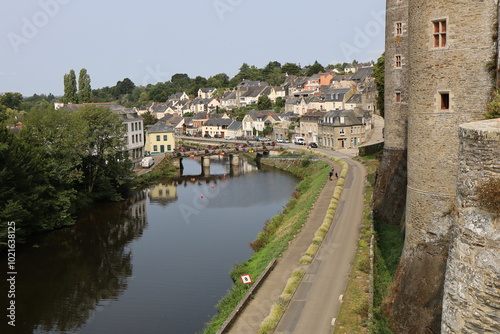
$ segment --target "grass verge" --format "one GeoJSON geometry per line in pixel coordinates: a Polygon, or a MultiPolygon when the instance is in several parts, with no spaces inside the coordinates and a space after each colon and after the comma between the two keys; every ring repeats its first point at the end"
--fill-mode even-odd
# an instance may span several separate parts
{"type": "MultiPolygon", "coordinates": [[[[234,266],[230,273],[231,277],[235,283],[227,295],[220,300],[216,307],[218,312],[207,325],[203,333],[206,334],[215,333],[224,322],[248,290],[249,286],[242,284],[239,278],[241,274],[249,274],[253,277],[258,277],[272,260],[279,257],[287,248],[290,242],[300,230],[306,221],[310,210],[328,178],[329,164],[322,161],[305,160],[297,159],[294,163],[289,165],[285,170],[302,178],[290,200],[281,213],[267,221],[262,232],[259,233],[255,241],[251,243],[251,247],[256,251],[249,260],[234,266]]],[[[279,308],[275,308],[274,312],[280,312],[279,308]]]]}

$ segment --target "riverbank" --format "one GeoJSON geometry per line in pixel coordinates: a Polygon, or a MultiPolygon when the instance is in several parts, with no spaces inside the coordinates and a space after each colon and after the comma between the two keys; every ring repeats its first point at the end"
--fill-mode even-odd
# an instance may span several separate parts
{"type": "Polygon", "coordinates": [[[256,251],[248,261],[235,265],[230,274],[235,283],[227,295],[217,305],[218,313],[207,326],[204,333],[215,333],[250,288],[240,282],[240,275],[249,274],[256,279],[271,261],[277,257],[281,262],[285,251],[296,237],[303,227],[318,196],[328,181],[328,173],[331,167],[327,162],[310,159],[294,159],[293,162],[289,162],[284,170],[293,174],[302,179],[289,202],[280,214],[267,221],[263,230],[250,245],[256,251]]]}

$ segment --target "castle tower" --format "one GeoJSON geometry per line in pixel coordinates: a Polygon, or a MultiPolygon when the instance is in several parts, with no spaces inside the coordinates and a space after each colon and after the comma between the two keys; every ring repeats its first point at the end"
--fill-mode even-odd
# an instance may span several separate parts
{"type": "Polygon", "coordinates": [[[405,245],[393,286],[395,290],[391,311],[394,329],[396,333],[438,333],[441,329],[442,298],[446,266],[451,237],[451,229],[456,220],[455,208],[458,162],[458,128],[460,124],[483,118],[486,105],[490,98],[493,82],[486,65],[495,59],[498,6],[494,0],[473,0],[456,1],[436,0],[413,0],[408,2],[408,59],[401,65],[408,67],[407,93],[408,105],[408,179],[405,218],[405,245]]]}
{"type": "Polygon", "coordinates": [[[403,224],[407,178],[406,172],[407,166],[407,120],[408,98],[408,43],[408,0],[388,0],[386,6],[385,76],[384,116],[385,120],[383,156],[374,196],[373,207],[375,219],[397,225],[403,224]]]}

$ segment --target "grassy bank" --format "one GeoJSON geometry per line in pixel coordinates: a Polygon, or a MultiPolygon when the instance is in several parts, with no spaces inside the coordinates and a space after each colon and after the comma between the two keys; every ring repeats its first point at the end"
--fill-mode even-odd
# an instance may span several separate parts
{"type": "Polygon", "coordinates": [[[375,222],[376,240],[374,274],[374,283],[373,287],[374,293],[373,326],[373,333],[388,334],[393,333],[389,328],[388,321],[383,312],[383,303],[384,299],[387,295],[399,262],[403,246],[404,238],[400,227],[382,222],[375,222]]]}
{"type": "Polygon", "coordinates": [[[250,259],[240,264],[235,265],[230,274],[235,283],[228,293],[217,305],[218,312],[204,330],[204,334],[215,333],[245,294],[249,287],[241,283],[239,275],[249,274],[256,279],[274,258],[279,258],[306,221],[310,210],[328,178],[329,165],[324,161],[303,160],[297,159],[285,169],[302,179],[282,213],[268,220],[256,239],[249,245],[256,251],[250,259]]]}
{"type": "Polygon", "coordinates": [[[143,188],[149,185],[153,184],[162,178],[174,175],[178,173],[178,169],[172,164],[172,157],[167,156],[153,169],[148,173],[143,174],[134,178],[131,189],[143,188]]]}

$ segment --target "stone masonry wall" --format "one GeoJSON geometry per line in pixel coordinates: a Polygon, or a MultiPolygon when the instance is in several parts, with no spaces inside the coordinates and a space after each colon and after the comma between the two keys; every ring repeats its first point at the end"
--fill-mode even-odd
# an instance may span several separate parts
{"type": "Polygon", "coordinates": [[[408,89],[407,81],[408,63],[408,0],[388,0],[386,6],[385,75],[385,95],[384,116],[385,120],[384,137],[384,149],[381,164],[374,195],[373,210],[375,219],[396,225],[403,224],[406,194],[407,175],[406,171],[407,167],[406,159],[407,149],[407,123],[408,89]],[[396,67],[396,56],[401,57],[401,67],[396,67]],[[396,91],[400,94],[400,101],[396,101],[396,91]],[[397,26],[400,25],[400,32],[397,26]]]}
{"type": "Polygon", "coordinates": [[[500,333],[500,218],[481,207],[477,197],[476,186],[491,177],[500,178],[500,119],[461,124],[459,131],[460,139],[457,198],[458,220],[453,232],[453,241],[450,249],[445,282],[442,322],[442,333],[500,333]]]}
{"type": "Polygon", "coordinates": [[[492,79],[486,65],[494,59],[496,50],[493,41],[496,36],[497,4],[495,0],[468,0],[460,1],[432,0],[413,0],[408,2],[408,31],[409,41],[407,65],[409,69],[408,76],[408,181],[406,201],[405,242],[403,253],[393,286],[392,325],[395,333],[438,333],[441,329],[441,315],[446,263],[451,239],[451,230],[456,218],[455,210],[456,184],[458,166],[457,155],[459,144],[457,133],[460,124],[483,118],[485,106],[491,96],[492,79]],[[446,20],[446,46],[434,47],[434,22],[446,20]],[[449,94],[449,108],[443,108],[441,102],[441,94],[449,94]]]}

